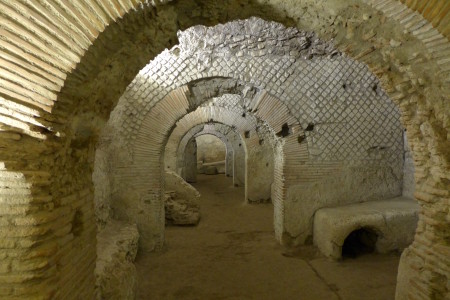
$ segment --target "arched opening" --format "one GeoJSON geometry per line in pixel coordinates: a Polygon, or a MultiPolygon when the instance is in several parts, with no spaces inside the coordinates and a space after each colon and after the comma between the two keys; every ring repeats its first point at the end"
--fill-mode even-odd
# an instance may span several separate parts
{"type": "MultiPolygon", "coordinates": [[[[166,170],[175,170],[183,178],[189,182],[196,182],[196,170],[194,156],[196,147],[192,142],[196,136],[211,134],[220,138],[226,144],[226,175],[232,178],[234,186],[245,186],[245,197],[243,201],[253,203],[270,202],[272,195],[271,186],[274,175],[274,160],[275,152],[273,147],[276,137],[264,120],[252,112],[247,112],[245,117],[241,116],[247,111],[239,102],[243,100],[240,95],[233,94],[227,94],[214,98],[190,113],[181,118],[171,133],[165,148],[164,159],[166,170]],[[244,138],[245,132],[249,132],[249,138],[244,138]]],[[[262,106],[267,106],[267,103],[262,106]]]]}
{"type": "MultiPolygon", "coordinates": [[[[361,5],[345,4],[341,1],[330,1],[326,8],[311,2],[312,7],[299,8],[287,3],[269,2],[263,6],[251,1],[241,10],[239,1],[232,1],[224,8],[211,5],[198,5],[197,1],[174,2],[158,10],[142,5],[136,10],[132,10],[140,1],[112,1],[68,3],[60,1],[49,4],[7,1],[1,4],[8,35],[2,42],[2,117],[2,147],[9,149],[1,153],[5,201],[4,224],[22,224],[21,233],[28,225],[45,223],[45,229],[33,230],[33,238],[5,237],[5,243],[17,243],[22,257],[51,244],[57,267],[42,270],[41,265],[29,271],[30,276],[38,276],[29,290],[20,285],[29,281],[28,276],[13,286],[27,296],[61,297],[78,294],[85,298],[93,298],[92,273],[96,252],[91,250],[95,242],[91,176],[96,137],[118,97],[140,67],[163,48],[175,42],[175,30],[199,23],[211,24],[255,14],[319,32],[325,39],[336,38],[338,48],[368,65],[382,80],[382,85],[401,108],[415,160],[417,189],[415,195],[424,204],[418,237],[404,258],[404,268],[414,264],[414,285],[409,285],[408,272],[403,273],[412,292],[423,297],[442,296],[448,291],[441,282],[448,282],[448,267],[423,262],[441,261],[447,251],[446,219],[448,188],[447,119],[445,83],[448,67],[447,52],[441,50],[449,42],[433,26],[445,33],[444,13],[434,19],[435,11],[441,11],[443,1],[433,10],[431,5],[422,1],[408,2],[413,11],[397,1],[363,1],[361,5]],[[65,236],[71,219],[67,211],[84,210],[85,226],[78,237],[65,236]],[[77,265],[87,261],[89,266],[74,273],[66,271],[66,265],[77,265]],[[189,18],[184,12],[196,11],[198,18],[189,18]],[[348,23],[340,16],[351,16],[357,21],[348,23]],[[173,24],[161,26],[160,20],[173,20],[173,24]],[[407,49],[415,49],[414,55],[403,55],[407,49]],[[98,35],[99,42],[90,47],[98,35]],[[57,93],[64,84],[64,92],[57,93]],[[437,245],[429,251],[429,244],[437,245]],[[11,218],[11,212],[20,214],[11,218]],[[50,51],[41,51],[43,46],[50,51]]],[[[7,262],[28,269],[27,262],[19,263],[11,256],[7,262]]],[[[142,197],[144,203],[152,202],[148,197],[142,197]]]]}
{"type": "MultiPolygon", "coordinates": [[[[216,36],[216,28],[194,27],[180,34],[181,46],[164,52],[141,71],[122,97],[117,111],[112,112],[111,132],[118,130],[124,139],[115,139],[116,147],[130,149],[112,169],[123,166],[127,160],[132,161],[120,176],[122,187],[116,189],[116,198],[113,209],[122,218],[132,218],[136,206],[149,204],[149,209],[141,210],[145,217],[137,219],[142,236],[141,245],[143,251],[162,247],[164,232],[159,217],[162,204],[158,196],[165,192],[164,177],[150,176],[163,169],[161,162],[172,135],[181,138],[190,125],[214,121],[227,122],[238,128],[243,140],[261,146],[268,144],[257,133],[268,127],[273,139],[272,150],[276,155],[271,193],[274,205],[274,226],[276,238],[284,245],[294,246],[304,243],[312,233],[312,217],[317,209],[324,207],[377,200],[380,196],[388,198],[398,195],[401,190],[401,178],[395,174],[401,173],[402,141],[398,110],[383,91],[366,90],[365,85],[378,81],[364,66],[334,51],[332,47],[310,37],[312,44],[303,44],[302,39],[294,39],[294,44],[314,59],[308,60],[300,53],[292,52],[295,59],[288,59],[285,51],[276,52],[275,56],[268,57],[276,63],[283,62],[280,72],[291,80],[270,75],[269,60],[257,60],[258,54],[247,49],[250,58],[231,55],[231,60],[224,58],[222,51],[214,52],[215,38],[210,38],[211,48],[198,47],[190,41],[197,39],[199,34],[216,36]],[[320,86],[307,84],[310,74],[316,74],[323,82],[336,77],[328,75],[333,72],[339,80],[330,81],[327,91],[320,91],[320,86]],[[169,82],[164,79],[172,70],[161,69],[161,65],[174,67],[185,65],[178,77],[179,81],[169,82]],[[208,57],[200,62],[192,61],[193,55],[187,55],[183,52],[198,51],[199,57],[208,57]],[[254,128],[246,128],[248,120],[253,113],[256,117],[254,128]],[[343,92],[340,82],[345,79],[354,81],[343,92]],[[246,66],[255,77],[246,77],[240,70],[246,66]],[[360,69],[359,73],[343,72],[349,68],[360,69]],[[134,176],[136,170],[144,176],[138,178],[134,176]],[[300,79],[305,84],[292,84],[300,79]],[[321,92],[333,95],[324,98],[321,92]],[[136,193],[130,198],[130,188],[136,193]],[[138,131],[127,130],[138,126],[138,131]],[[210,63],[209,57],[214,57],[214,63],[210,63]],[[333,189],[327,189],[331,182],[333,189]],[[312,51],[316,47],[322,51],[312,51]],[[336,101],[342,104],[334,106],[336,101]],[[202,72],[205,67],[209,72],[202,72]]],[[[252,26],[270,26],[256,18],[223,25],[219,28],[251,30],[252,26]]],[[[247,180],[256,178],[255,172],[246,171],[247,180]]],[[[233,52],[233,46],[225,43],[227,51],[233,52]]],[[[250,40],[257,44],[261,39],[252,36],[250,40]]],[[[269,39],[279,39],[279,35],[272,34],[269,39]]],[[[251,154],[252,147],[248,147],[247,155],[251,154]]]]}
{"type": "Polygon", "coordinates": [[[360,228],[353,231],[346,237],[342,246],[342,258],[355,258],[362,255],[372,253],[376,251],[376,245],[378,238],[378,234],[373,229],[369,228],[360,228]]]}
{"type": "Polygon", "coordinates": [[[195,138],[197,158],[197,172],[200,174],[213,175],[226,173],[226,166],[227,150],[225,145],[223,141],[217,137],[208,133],[203,135],[199,135],[195,138]]]}

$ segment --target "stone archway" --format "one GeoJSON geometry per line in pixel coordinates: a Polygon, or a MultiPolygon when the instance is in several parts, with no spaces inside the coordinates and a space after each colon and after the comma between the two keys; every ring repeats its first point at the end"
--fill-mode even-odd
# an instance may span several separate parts
{"type": "MultiPolygon", "coordinates": [[[[173,169],[182,167],[177,164],[177,157],[182,158],[185,145],[188,141],[186,134],[194,126],[213,121],[217,121],[221,124],[230,126],[237,131],[232,136],[234,153],[237,157],[239,161],[235,161],[235,168],[234,184],[239,185],[246,183],[246,199],[251,202],[258,202],[265,201],[271,198],[271,193],[270,189],[273,178],[273,148],[278,138],[275,136],[275,132],[271,132],[267,124],[253,113],[246,110],[240,103],[242,100],[240,96],[229,94],[216,98],[180,119],[168,140],[165,153],[165,161],[166,167],[173,169]]],[[[230,133],[230,128],[225,130],[230,133]]]]}
{"type": "MultiPolygon", "coordinates": [[[[113,142],[107,145],[105,152],[109,152],[108,160],[111,164],[109,168],[115,191],[110,195],[115,217],[125,220],[135,220],[141,233],[141,248],[147,250],[161,247],[164,238],[163,221],[163,205],[162,198],[164,179],[162,175],[164,171],[162,161],[167,140],[174,130],[176,124],[189,110],[190,105],[186,87],[180,87],[170,93],[161,101],[154,106],[145,117],[138,135],[130,145],[115,137],[107,137],[113,142]],[[138,210],[140,215],[136,218],[138,210]],[[156,177],[155,174],[162,174],[156,177]]],[[[186,116],[196,115],[196,124],[207,122],[211,120],[223,123],[231,122],[231,124],[248,123],[245,117],[223,107],[213,110],[206,107],[205,110],[199,109],[186,116]]],[[[281,203],[276,207],[275,218],[275,229],[280,240],[282,234],[282,221],[276,219],[283,218],[282,203],[282,195],[272,192],[272,199],[281,203]]],[[[293,130],[298,130],[299,126],[295,124],[295,119],[288,115],[288,110],[282,110],[275,118],[268,118],[267,126],[274,122],[276,130],[271,127],[273,134],[281,130],[275,121],[283,120],[294,126],[298,126],[293,130]]],[[[263,113],[268,111],[274,104],[280,102],[275,97],[265,101],[260,101],[253,107],[263,113]]],[[[280,157],[279,161],[283,161],[282,154],[284,143],[276,147],[280,157]]],[[[284,182],[275,182],[275,191],[282,189],[284,182]]],[[[282,176],[284,166],[279,163],[278,168],[280,176],[282,176]]],[[[296,140],[295,135],[291,135],[291,139],[296,140]]],[[[206,102],[206,98],[198,103],[206,102]]],[[[284,108],[282,104],[278,104],[280,108],[284,108]]],[[[255,134],[257,144],[259,140],[255,134]]],[[[243,130],[248,128],[244,125],[243,130]]]]}
{"type": "MultiPolygon", "coordinates": [[[[312,233],[312,216],[317,208],[329,205],[328,200],[335,199],[341,204],[393,197],[401,193],[402,139],[398,110],[380,87],[376,78],[362,65],[340,54],[328,44],[321,41],[312,34],[286,30],[281,25],[254,18],[210,28],[194,27],[180,34],[180,45],[164,52],[142,70],[127,90],[111,117],[110,130],[123,137],[116,147],[135,144],[139,130],[161,132],[167,131],[149,127],[154,125],[143,123],[146,114],[153,114],[162,97],[174,107],[182,107],[180,114],[188,112],[212,96],[236,90],[242,93],[244,106],[270,124],[279,137],[287,137],[288,154],[280,160],[279,185],[287,188],[275,193],[280,202],[275,203],[276,211],[282,212],[275,218],[279,241],[291,244],[304,243],[312,233]],[[238,52],[227,44],[219,44],[220,52],[214,40],[221,37],[223,29],[240,34],[247,30],[254,43],[260,43],[257,28],[261,28],[267,44],[273,39],[279,43],[273,49],[256,52],[248,49],[238,52]],[[324,190],[322,186],[329,186],[332,181],[342,194],[323,195],[318,198],[300,191],[324,190]],[[364,178],[364,183],[338,181],[349,174],[361,173],[356,178],[364,178]],[[182,88],[182,83],[186,83],[184,95],[169,92],[176,87],[182,88]],[[179,80],[167,81],[167,74],[177,74],[179,80]],[[360,184],[359,193],[349,192],[356,184],[360,184]],[[207,46],[197,47],[197,39],[207,42],[207,46]],[[282,44],[286,36],[292,40],[286,45],[282,44]],[[229,78],[234,73],[237,79],[229,78]],[[331,106],[334,102],[343,104],[331,106]],[[315,76],[312,82],[311,73],[315,76]]],[[[157,115],[173,115],[174,110],[163,109],[157,115]]],[[[133,148],[128,148],[135,159],[133,148]]]]}

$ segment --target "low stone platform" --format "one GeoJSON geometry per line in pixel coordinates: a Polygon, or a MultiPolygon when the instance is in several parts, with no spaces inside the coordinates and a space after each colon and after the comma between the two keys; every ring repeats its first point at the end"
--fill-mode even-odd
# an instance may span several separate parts
{"type": "Polygon", "coordinates": [[[135,299],[137,284],[137,275],[134,263],[138,248],[139,233],[136,225],[113,220],[109,220],[106,226],[97,236],[97,259],[95,272],[96,278],[96,286],[99,299],[118,300],[130,300],[135,299]]]}
{"type": "Polygon", "coordinates": [[[325,256],[336,260],[341,258],[342,254],[342,247],[347,236],[354,231],[363,228],[369,229],[376,233],[378,236],[375,246],[375,250],[380,253],[385,253],[395,250],[402,250],[412,243],[417,225],[419,207],[416,201],[412,199],[404,197],[398,197],[390,199],[378,201],[373,201],[331,208],[323,208],[316,211],[314,218],[314,243],[325,256]]]}

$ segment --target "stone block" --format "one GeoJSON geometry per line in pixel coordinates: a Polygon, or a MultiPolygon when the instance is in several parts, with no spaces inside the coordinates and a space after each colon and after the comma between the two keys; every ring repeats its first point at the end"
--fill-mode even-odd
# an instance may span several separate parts
{"type": "Polygon", "coordinates": [[[98,299],[135,300],[137,284],[137,274],[136,269],[133,263],[137,254],[139,235],[136,225],[122,222],[114,220],[110,220],[102,231],[97,234],[97,259],[95,272],[96,278],[96,286],[98,293],[98,299]]]}
{"type": "Polygon", "coordinates": [[[165,214],[166,224],[179,225],[194,225],[198,224],[200,217],[199,199],[200,195],[196,189],[190,185],[182,178],[172,171],[166,171],[165,184],[166,182],[165,205],[165,214]]]}
{"type": "Polygon", "coordinates": [[[403,197],[396,198],[378,201],[372,201],[331,208],[324,208],[320,209],[315,213],[314,220],[314,243],[325,256],[334,259],[340,259],[342,254],[342,247],[346,238],[354,231],[363,228],[367,228],[375,232],[378,236],[375,247],[377,252],[384,253],[394,250],[402,250],[412,243],[418,219],[418,213],[419,207],[416,201],[403,197]]]}

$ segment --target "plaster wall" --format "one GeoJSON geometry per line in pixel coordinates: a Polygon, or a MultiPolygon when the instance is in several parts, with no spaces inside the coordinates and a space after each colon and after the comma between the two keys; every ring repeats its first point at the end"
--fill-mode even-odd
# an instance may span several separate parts
{"type": "Polygon", "coordinates": [[[218,138],[212,135],[204,135],[196,137],[197,147],[197,160],[206,163],[210,163],[214,162],[225,161],[226,157],[226,149],[224,143],[218,138]]]}
{"type": "Polygon", "coordinates": [[[250,136],[245,138],[247,151],[246,156],[246,167],[245,171],[246,181],[246,190],[248,202],[252,203],[269,202],[271,199],[271,188],[274,178],[274,145],[267,139],[261,139],[256,136],[250,136]]]}

